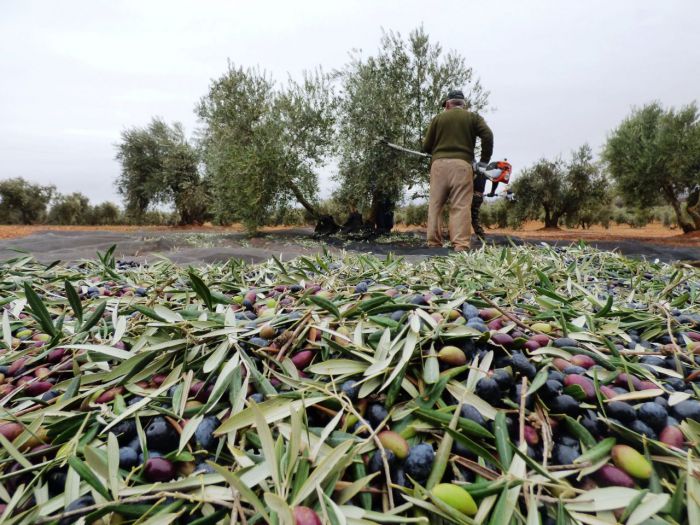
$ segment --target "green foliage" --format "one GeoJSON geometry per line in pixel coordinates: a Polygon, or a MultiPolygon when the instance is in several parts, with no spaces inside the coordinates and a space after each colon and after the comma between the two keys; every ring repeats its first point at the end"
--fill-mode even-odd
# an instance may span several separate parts
{"type": "Polygon", "coordinates": [[[600,225],[607,229],[610,225],[613,219],[613,209],[609,203],[591,203],[586,207],[582,208],[579,212],[574,215],[565,215],[563,221],[566,227],[571,228],[580,227],[584,229],[588,229],[595,224],[600,225]]]}
{"type": "Polygon", "coordinates": [[[146,128],[134,127],[123,132],[116,157],[122,164],[122,171],[116,183],[118,191],[123,197],[129,215],[139,220],[152,204],[170,204],[174,206],[182,224],[202,223],[206,218],[206,205],[208,198],[198,172],[198,154],[194,147],[187,142],[182,126],[179,122],[170,126],[159,118],[154,118],[146,128]]]}
{"type": "Polygon", "coordinates": [[[122,212],[116,204],[111,202],[104,202],[91,208],[90,219],[90,224],[97,225],[110,225],[121,224],[123,220],[122,212]]]}
{"type": "Polygon", "coordinates": [[[397,217],[397,222],[400,222],[408,226],[424,226],[427,224],[428,212],[428,206],[427,202],[422,204],[411,204],[404,207],[400,210],[401,217],[397,217]]]}
{"type": "Polygon", "coordinates": [[[658,103],[654,102],[632,112],[609,137],[604,152],[609,171],[626,203],[645,208],[665,202],[673,208],[677,223],[686,232],[700,229],[700,217],[689,220],[684,214],[680,203],[683,196],[688,194],[700,181],[700,117],[696,104],[692,103],[677,110],[673,108],[666,110],[658,103]]]}
{"type": "Polygon", "coordinates": [[[621,199],[620,202],[616,202],[608,207],[610,221],[618,225],[628,225],[634,228],[641,228],[653,222],[660,223],[666,227],[672,228],[677,228],[676,218],[672,207],[668,206],[643,207],[631,206],[625,206],[621,199]]]}
{"type": "Polygon", "coordinates": [[[55,192],[55,186],[45,186],[31,183],[22,178],[10,178],[0,182],[0,224],[31,224],[42,223],[46,218],[47,208],[55,192]]]}
{"type": "Polygon", "coordinates": [[[494,202],[485,202],[480,209],[480,220],[484,227],[491,228],[512,228],[517,229],[521,227],[523,221],[520,217],[512,212],[512,203],[503,199],[499,199],[494,202]]]}
{"type": "Polygon", "coordinates": [[[91,223],[91,208],[88,197],[78,192],[67,195],[59,194],[56,198],[48,214],[48,222],[52,224],[71,225],[82,225],[91,223]]]}
{"type": "Polygon", "coordinates": [[[322,165],[332,148],[335,116],[334,99],[329,77],[321,72],[306,73],[300,83],[290,80],[284,88],[276,89],[274,83],[261,71],[229,66],[228,71],[210,85],[209,93],[199,102],[198,114],[205,126],[201,137],[208,180],[212,188],[214,217],[221,223],[242,222],[250,232],[265,224],[274,211],[289,205],[294,198],[313,214],[318,181],[315,169],[322,165]]]}
{"type": "Polygon", "coordinates": [[[664,226],[673,228],[678,226],[675,220],[675,216],[672,209],[668,207],[659,207],[657,212],[656,217],[664,226]]]}
{"type": "Polygon", "coordinates": [[[20,177],[0,182],[0,223],[7,224],[43,224],[68,225],[111,225],[121,223],[123,219],[121,211],[115,203],[107,202],[94,206],[90,204],[88,197],[78,191],[71,194],[56,194],[54,186],[44,186],[30,183],[20,177]]]}
{"type": "MultiPolygon", "coordinates": [[[[348,202],[339,199],[336,195],[318,202],[317,209],[320,214],[332,216],[338,224],[343,224],[348,219],[352,206],[350,206],[348,202]]],[[[307,222],[313,222],[314,218],[313,216],[307,213],[307,222]]]]}
{"type": "Polygon", "coordinates": [[[571,224],[583,223],[588,224],[609,201],[608,184],[598,165],[594,163],[590,146],[584,145],[572,154],[571,159],[567,164],[560,159],[552,161],[544,159],[522,172],[512,186],[517,199],[512,208],[514,220],[523,221],[529,219],[537,220],[543,211],[545,227],[553,228],[558,227],[562,218],[571,224]]]}
{"type": "Polygon", "coordinates": [[[421,149],[421,139],[430,121],[441,108],[442,99],[450,88],[464,87],[468,104],[472,110],[479,111],[487,105],[488,93],[482,87],[462,56],[454,52],[444,53],[439,44],[431,43],[427,34],[422,27],[411,32],[406,40],[397,33],[390,32],[383,34],[378,52],[372,56],[364,56],[358,51],[351,55],[351,60],[339,74],[344,95],[341,104],[339,171],[336,180],[341,183],[337,194],[341,200],[362,209],[371,209],[370,215],[373,220],[381,206],[398,202],[405,188],[413,186],[425,187],[427,180],[428,167],[423,160],[388,149],[376,141],[382,137],[414,149],[421,149]]]}
{"type": "MultiPolygon", "coordinates": [[[[594,225],[598,225],[608,228],[613,224],[631,226],[635,228],[641,228],[653,222],[660,223],[667,227],[676,227],[672,208],[668,206],[660,206],[649,208],[628,207],[619,199],[611,200],[598,207],[580,210],[576,215],[564,215],[563,220],[563,225],[569,228],[589,228],[594,225]]],[[[513,203],[503,199],[498,199],[491,201],[486,201],[480,209],[480,220],[484,227],[504,229],[506,228],[517,229],[522,228],[523,220],[515,211],[513,203]]],[[[397,209],[395,222],[409,226],[426,226],[427,216],[428,205],[424,204],[411,204],[397,209]]],[[[539,215],[529,219],[543,221],[544,213],[541,209],[539,215]]]]}
{"type": "Polygon", "coordinates": [[[68,195],[63,195],[59,194],[54,200],[54,202],[48,214],[48,223],[59,225],[112,225],[121,224],[123,220],[122,212],[117,205],[111,202],[106,202],[93,206],[90,203],[88,197],[80,193],[76,192],[68,195]]]}
{"type": "Polygon", "coordinates": [[[653,215],[650,208],[621,207],[614,210],[611,219],[618,225],[628,225],[634,228],[642,228],[648,225],[653,219],[653,215]]]}
{"type": "Polygon", "coordinates": [[[308,217],[306,212],[303,208],[286,206],[277,210],[270,218],[267,224],[275,226],[300,226],[308,224],[313,219],[308,217]]]}
{"type": "Polygon", "coordinates": [[[179,217],[176,213],[159,210],[149,210],[141,215],[137,220],[133,217],[127,216],[127,222],[133,224],[155,226],[173,226],[178,224],[179,217]]]}

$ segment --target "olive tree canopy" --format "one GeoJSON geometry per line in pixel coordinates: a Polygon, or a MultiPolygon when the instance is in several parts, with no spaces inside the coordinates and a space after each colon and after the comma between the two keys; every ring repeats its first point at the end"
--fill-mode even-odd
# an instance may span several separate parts
{"type": "Polygon", "coordinates": [[[47,186],[31,183],[22,178],[18,177],[0,181],[0,223],[7,224],[32,224],[44,222],[47,214],[47,208],[55,193],[55,187],[51,185],[47,186]]]}
{"type": "Polygon", "coordinates": [[[381,38],[379,50],[373,55],[365,56],[359,51],[352,52],[350,61],[338,74],[342,89],[341,116],[339,127],[340,161],[337,179],[340,183],[338,197],[361,208],[370,210],[370,219],[375,222],[379,209],[398,202],[406,188],[412,186],[424,187],[427,180],[428,166],[424,160],[389,149],[377,141],[384,138],[409,148],[420,150],[423,136],[432,118],[441,110],[442,101],[449,89],[462,88],[469,108],[477,113],[486,107],[489,94],[483,88],[463,56],[453,51],[445,52],[438,43],[433,43],[423,28],[419,26],[404,39],[399,33],[385,32],[381,38]]]}
{"type": "Polygon", "coordinates": [[[138,221],[152,204],[169,204],[174,206],[183,224],[200,223],[205,220],[207,196],[200,179],[198,152],[186,139],[182,125],[178,123],[170,125],[160,118],[154,118],[146,128],[135,127],[122,131],[122,140],[117,146],[118,151],[116,157],[122,165],[122,171],[116,182],[117,190],[124,199],[127,213],[138,221]]]}
{"type": "Polygon", "coordinates": [[[286,85],[279,87],[263,72],[230,65],[226,73],[212,82],[208,94],[201,99],[197,111],[203,125],[200,136],[206,167],[206,176],[212,190],[214,216],[221,223],[240,221],[252,232],[265,223],[277,210],[297,201],[313,215],[317,215],[314,203],[317,197],[318,179],[316,171],[325,162],[333,147],[335,115],[334,96],[329,77],[320,71],[305,73],[301,81],[289,80],[286,85]]]}
{"type": "Polygon", "coordinates": [[[552,160],[542,159],[532,166],[522,171],[512,186],[517,199],[510,210],[518,222],[528,219],[536,220],[543,216],[545,228],[557,228],[563,218],[570,223],[577,223],[595,207],[604,205],[609,199],[609,185],[599,166],[594,162],[591,149],[587,144],[572,153],[571,159],[566,163],[561,159],[552,160]]]}
{"type": "Polygon", "coordinates": [[[665,110],[659,103],[655,102],[633,111],[609,136],[604,152],[604,157],[610,173],[626,203],[644,208],[666,203],[672,206],[679,226],[686,232],[700,230],[700,216],[696,213],[685,214],[681,203],[683,198],[691,194],[700,181],[700,117],[696,103],[692,103],[677,110],[673,108],[665,110]]]}

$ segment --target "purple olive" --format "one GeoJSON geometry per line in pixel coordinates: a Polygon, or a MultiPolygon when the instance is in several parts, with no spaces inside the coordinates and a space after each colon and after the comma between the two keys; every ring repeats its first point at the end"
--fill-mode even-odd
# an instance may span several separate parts
{"type": "Polygon", "coordinates": [[[322,523],[320,519],[314,510],[308,507],[298,506],[294,508],[293,512],[295,523],[295,525],[321,525],[322,523]]]}
{"type": "Polygon", "coordinates": [[[297,369],[302,370],[309,366],[315,355],[315,352],[310,350],[302,350],[293,355],[291,359],[293,363],[297,369]]]}
{"type": "Polygon", "coordinates": [[[49,352],[47,356],[47,360],[52,363],[56,363],[60,361],[66,355],[67,351],[65,348],[55,348],[49,352]]]}
{"type": "Polygon", "coordinates": [[[532,339],[530,339],[524,343],[524,346],[527,350],[532,351],[539,349],[541,346],[538,342],[532,339]]]}
{"type": "Polygon", "coordinates": [[[578,385],[584,392],[587,400],[592,400],[596,398],[595,393],[595,387],[593,381],[586,377],[581,375],[575,374],[570,374],[565,377],[564,384],[566,386],[578,385]]]}
{"type": "Polygon", "coordinates": [[[175,476],[175,469],[173,463],[161,457],[154,457],[156,458],[151,458],[146,461],[144,469],[144,473],[147,480],[153,482],[163,482],[172,480],[175,476]]]}
{"type": "Polygon", "coordinates": [[[479,311],[479,316],[482,320],[487,321],[495,318],[500,316],[501,315],[499,311],[494,308],[487,308],[479,311]]]}
{"type": "Polygon", "coordinates": [[[491,336],[491,341],[495,344],[500,345],[506,347],[510,347],[513,343],[513,339],[510,335],[502,333],[496,333],[491,336]]]}
{"type": "Polygon", "coordinates": [[[42,394],[46,392],[52,388],[53,384],[47,381],[35,381],[26,385],[24,392],[29,396],[37,396],[42,394]]]}
{"type": "Polygon", "coordinates": [[[612,465],[606,465],[597,471],[595,477],[600,484],[604,486],[616,486],[628,488],[634,488],[634,480],[624,471],[612,465]]]}
{"type": "Polygon", "coordinates": [[[574,355],[569,361],[574,365],[579,366],[583,368],[588,369],[595,365],[596,363],[594,359],[587,355],[580,354],[578,355],[574,355]]]}
{"type": "Polygon", "coordinates": [[[681,449],[684,448],[684,444],[685,440],[684,435],[678,427],[674,426],[666,426],[661,432],[659,438],[660,441],[670,446],[681,449]]]}

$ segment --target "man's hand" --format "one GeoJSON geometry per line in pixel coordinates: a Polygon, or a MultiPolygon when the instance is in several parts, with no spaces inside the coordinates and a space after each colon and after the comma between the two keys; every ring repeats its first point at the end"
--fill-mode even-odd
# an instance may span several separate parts
{"type": "Polygon", "coordinates": [[[487,166],[487,163],[481,162],[473,162],[472,166],[475,173],[473,174],[475,175],[478,173],[484,175],[485,175],[486,170],[487,166]]]}

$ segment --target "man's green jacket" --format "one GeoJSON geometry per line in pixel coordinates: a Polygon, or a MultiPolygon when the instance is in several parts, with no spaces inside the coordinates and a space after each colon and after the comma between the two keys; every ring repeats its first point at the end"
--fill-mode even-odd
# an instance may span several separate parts
{"type": "Polygon", "coordinates": [[[480,161],[489,163],[493,150],[493,133],[481,116],[461,108],[453,108],[444,111],[434,118],[429,126],[423,142],[423,150],[432,155],[433,160],[443,158],[462,159],[470,163],[474,161],[474,151],[477,136],[481,139],[481,152],[480,161]]]}

